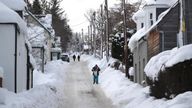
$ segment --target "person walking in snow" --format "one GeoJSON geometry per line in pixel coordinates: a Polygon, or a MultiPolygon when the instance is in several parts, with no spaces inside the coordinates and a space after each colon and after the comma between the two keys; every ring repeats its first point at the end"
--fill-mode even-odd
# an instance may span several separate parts
{"type": "Polygon", "coordinates": [[[96,84],[94,83],[98,84],[99,80],[98,82],[99,78],[99,73],[100,69],[97,64],[92,68],[93,76],[93,84],[96,84]]]}
{"type": "Polygon", "coordinates": [[[76,57],[77,56],[73,55],[73,59],[75,62],[76,57]]]}
{"type": "Polygon", "coordinates": [[[80,61],[80,55],[78,55],[77,59],[78,57],[78,61],[80,61]]]}

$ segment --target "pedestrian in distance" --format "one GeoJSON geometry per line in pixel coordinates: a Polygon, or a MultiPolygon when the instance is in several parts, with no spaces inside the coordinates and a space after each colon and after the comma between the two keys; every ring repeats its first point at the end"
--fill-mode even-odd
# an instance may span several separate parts
{"type": "Polygon", "coordinates": [[[96,84],[94,83],[98,84],[99,82],[99,75],[100,69],[97,64],[92,68],[93,76],[93,84],[96,84]]]}
{"type": "Polygon", "coordinates": [[[76,57],[77,56],[73,55],[73,59],[75,62],[76,57]]]}
{"type": "Polygon", "coordinates": [[[78,55],[77,59],[78,57],[78,61],[80,61],[80,55],[78,55]]]}

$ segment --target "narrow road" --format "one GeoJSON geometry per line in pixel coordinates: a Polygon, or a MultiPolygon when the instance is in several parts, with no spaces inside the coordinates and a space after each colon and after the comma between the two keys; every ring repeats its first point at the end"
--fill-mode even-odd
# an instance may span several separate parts
{"type": "Polygon", "coordinates": [[[65,85],[65,90],[64,90],[66,97],[65,103],[65,107],[63,108],[115,108],[112,104],[110,100],[105,96],[103,92],[100,88],[99,85],[93,85],[92,82],[92,77],[88,68],[86,62],[75,62],[71,61],[69,69],[69,70],[71,70],[66,73],[64,87],[65,85]]]}

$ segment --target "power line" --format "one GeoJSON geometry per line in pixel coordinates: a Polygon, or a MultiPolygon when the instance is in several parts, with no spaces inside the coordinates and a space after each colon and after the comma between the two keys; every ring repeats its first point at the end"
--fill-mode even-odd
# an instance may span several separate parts
{"type": "Polygon", "coordinates": [[[70,27],[74,27],[79,26],[87,22],[88,21],[84,21],[78,24],[73,25],[70,27]]]}

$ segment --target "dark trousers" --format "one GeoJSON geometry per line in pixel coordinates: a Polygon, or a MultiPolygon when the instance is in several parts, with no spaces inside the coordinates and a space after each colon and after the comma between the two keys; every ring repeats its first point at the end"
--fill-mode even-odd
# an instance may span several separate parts
{"type": "Polygon", "coordinates": [[[97,75],[98,76],[93,75],[93,84],[96,84],[94,83],[98,84],[99,76],[97,75]]]}

